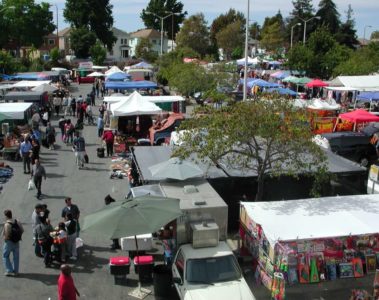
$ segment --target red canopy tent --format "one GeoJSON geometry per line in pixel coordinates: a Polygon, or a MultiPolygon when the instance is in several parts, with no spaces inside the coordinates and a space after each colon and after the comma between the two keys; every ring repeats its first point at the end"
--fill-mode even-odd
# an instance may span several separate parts
{"type": "Polygon", "coordinates": [[[328,86],[328,84],[324,82],[323,81],[318,79],[315,79],[306,84],[306,86],[310,88],[319,87],[323,87],[328,86]]]}
{"type": "MultiPolygon", "coordinates": [[[[357,110],[351,112],[340,114],[338,118],[342,120],[348,121],[354,123],[354,129],[356,128],[356,124],[359,123],[378,122],[379,122],[379,116],[377,116],[365,110],[361,109],[357,109],[357,110]]],[[[338,122],[338,120],[337,119],[336,126],[338,122]]]]}

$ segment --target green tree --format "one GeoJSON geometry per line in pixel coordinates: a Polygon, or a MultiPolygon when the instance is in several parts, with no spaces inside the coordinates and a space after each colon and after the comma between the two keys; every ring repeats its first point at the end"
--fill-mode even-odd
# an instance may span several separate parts
{"type": "Polygon", "coordinates": [[[53,64],[57,64],[60,57],[59,49],[56,47],[54,47],[54,48],[50,50],[50,58],[53,64]]]}
{"type": "Polygon", "coordinates": [[[152,45],[149,40],[150,39],[145,38],[141,38],[138,43],[136,47],[136,57],[147,61],[149,62],[153,62],[157,59],[158,55],[155,51],[152,50],[152,45]]]}
{"type": "Polygon", "coordinates": [[[340,25],[339,31],[336,35],[336,39],[339,43],[348,47],[352,49],[356,49],[356,47],[359,43],[356,36],[355,23],[354,19],[353,18],[353,11],[351,7],[351,5],[350,4],[346,13],[346,22],[340,25]]]}
{"type": "Polygon", "coordinates": [[[181,94],[188,97],[195,92],[203,91],[204,92],[216,87],[214,79],[206,72],[204,68],[193,63],[177,63],[170,66],[168,74],[168,84],[181,94]]]}
{"type": "Polygon", "coordinates": [[[216,39],[218,47],[223,49],[224,56],[228,61],[231,57],[232,53],[236,48],[240,48],[241,50],[241,45],[243,45],[244,41],[243,26],[240,20],[235,22],[230,24],[216,34],[216,39]]]}
{"type": "Polygon", "coordinates": [[[263,26],[261,37],[261,45],[270,51],[278,50],[279,48],[283,46],[284,39],[283,38],[283,31],[280,23],[276,21],[276,22],[272,23],[268,22],[265,26],[263,26]]]}
{"type": "Polygon", "coordinates": [[[184,21],[183,25],[177,35],[176,40],[178,47],[187,47],[191,48],[201,55],[201,57],[205,56],[209,52],[210,44],[209,31],[203,14],[199,14],[193,15],[184,21]]]}
{"type": "Polygon", "coordinates": [[[174,15],[169,17],[164,20],[163,25],[163,30],[167,33],[169,38],[173,37],[175,38],[180,29],[180,24],[182,24],[184,19],[187,14],[186,10],[183,13],[183,5],[180,1],[174,0],[150,0],[149,4],[147,5],[146,9],[143,9],[140,15],[141,18],[147,28],[152,28],[156,30],[161,30],[161,19],[156,17],[152,14],[146,13],[149,12],[153,13],[158,16],[164,17],[174,13],[174,15]]]}
{"type": "Polygon", "coordinates": [[[0,49],[0,73],[7,74],[13,74],[16,70],[17,68],[16,63],[14,59],[7,51],[3,50],[0,49]]]}
{"type": "Polygon", "coordinates": [[[342,62],[335,68],[334,72],[334,76],[345,75],[366,75],[375,72],[379,69],[379,45],[376,43],[370,43],[367,47],[361,48],[354,52],[352,52],[350,58],[342,62]]]}
{"type": "Polygon", "coordinates": [[[379,39],[379,32],[377,29],[375,32],[374,30],[371,34],[370,39],[379,39]]]}
{"type": "Polygon", "coordinates": [[[71,48],[74,50],[75,54],[78,58],[87,58],[89,55],[90,48],[96,43],[96,34],[84,27],[78,27],[80,28],[75,28],[71,30],[70,35],[71,48]]]}
{"type": "Polygon", "coordinates": [[[106,51],[102,45],[98,40],[96,43],[96,44],[91,47],[89,52],[92,58],[93,63],[96,65],[102,65],[104,62],[106,58],[106,51]]]}
{"type": "Polygon", "coordinates": [[[340,16],[336,6],[333,0],[321,0],[319,3],[319,9],[316,14],[316,15],[320,17],[320,23],[328,29],[330,33],[334,35],[335,34],[339,31],[340,27],[340,21],[339,16],[340,16]]]}
{"type": "MultiPolygon", "coordinates": [[[[112,12],[113,6],[109,2],[109,0],[67,0],[65,6],[64,12],[63,14],[66,21],[70,23],[71,27],[76,29],[85,28],[92,31],[99,40],[106,46],[108,50],[111,50],[116,39],[111,29],[114,21],[113,19],[112,12]]],[[[88,50],[93,45],[94,44],[88,45],[88,50]]]]}
{"type": "Polygon", "coordinates": [[[45,36],[54,31],[55,27],[52,14],[49,10],[49,4],[45,2],[39,4],[35,4],[34,0],[15,0],[13,1],[3,1],[0,5],[0,26],[1,30],[0,37],[0,48],[2,47],[6,49],[16,49],[17,55],[19,57],[19,51],[21,46],[34,46],[37,48],[43,44],[45,36]]]}
{"type": "Polygon", "coordinates": [[[243,55],[244,51],[245,50],[241,48],[243,47],[237,47],[235,48],[234,48],[231,54],[231,59],[234,60],[240,59],[243,55]]]}
{"type": "MultiPolygon", "coordinates": [[[[304,40],[303,39],[304,20],[307,20],[314,16],[314,10],[312,0],[292,0],[293,8],[287,21],[287,32],[286,36],[288,41],[291,34],[291,29],[295,24],[300,23],[303,25],[294,27],[293,34],[293,39],[294,43],[304,40]]],[[[312,32],[314,28],[312,28],[312,23],[308,22],[307,25],[307,33],[312,32]]]]}
{"type": "Polygon", "coordinates": [[[257,185],[256,200],[262,200],[264,195],[264,184],[267,177],[285,175],[296,176],[313,172],[322,175],[325,171],[325,156],[322,150],[312,140],[312,133],[308,125],[303,121],[307,119],[306,111],[295,110],[288,100],[279,98],[268,101],[262,98],[252,102],[241,102],[219,109],[209,107],[205,108],[206,113],[199,116],[195,113],[193,117],[184,121],[178,129],[187,131],[183,136],[184,143],[175,151],[174,156],[187,157],[195,152],[201,160],[209,159],[227,173],[231,169],[239,170],[243,172],[252,172],[257,174],[257,185]]]}
{"type": "Polygon", "coordinates": [[[260,25],[256,22],[255,22],[250,25],[249,30],[250,37],[254,39],[259,40],[261,39],[261,29],[260,25]]]}

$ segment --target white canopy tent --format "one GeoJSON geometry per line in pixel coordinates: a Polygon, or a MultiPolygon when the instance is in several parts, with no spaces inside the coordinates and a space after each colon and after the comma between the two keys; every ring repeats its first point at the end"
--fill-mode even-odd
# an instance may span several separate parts
{"type": "Polygon", "coordinates": [[[350,90],[369,91],[379,91],[379,75],[370,75],[366,76],[339,76],[330,82],[330,87],[346,87],[350,89],[350,90]]]}
{"type": "Polygon", "coordinates": [[[155,104],[144,99],[144,97],[140,95],[136,90],[130,96],[119,102],[111,105],[111,111],[114,116],[122,116],[145,115],[149,115],[158,114],[162,112],[161,108],[156,105],[155,104]]]}
{"type": "Polygon", "coordinates": [[[89,77],[102,77],[106,76],[106,75],[100,72],[94,71],[96,72],[93,72],[87,75],[89,77]]]}
{"type": "MultiPolygon", "coordinates": [[[[260,62],[256,60],[258,59],[256,58],[254,59],[248,56],[248,64],[256,64],[260,62]]],[[[238,59],[237,62],[238,65],[244,65],[245,61],[245,58],[240,58],[242,59],[238,59]]]]}
{"type": "Polygon", "coordinates": [[[58,88],[57,86],[44,83],[44,84],[34,87],[31,89],[32,91],[41,92],[46,92],[51,93],[57,90],[58,90],[58,88]]]}
{"type": "Polygon", "coordinates": [[[12,85],[13,88],[31,88],[36,87],[40,85],[47,84],[48,84],[52,81],[48,80],[50,81],[20,81],[12,85]]]}
{"type": "Polygon", "coordinates": [[[374,234],[379,232],[379,199],[378,195],[353,195],[349,196],[326,197],[297,200],[276,201],[268,202],[242,202],[241,205],[245,210],[249,218],[254,222],[260,225],[265,235],[272,245],[279,241],[289,241],[341,237],[352,235],[359,235],[374,234]]]}
{"type": "MultiPolygon", "coordinates": [[[[153,103],[158,103],[177,102],[181,102],[186,100],[181,96],[142,96],[144,100],[146,100],[153,103]]],[[[113,96],[106,96],[103,101],[109,103],[114,103],[122,101],[127,99],[129,96],[124,95],[120,96],[115,96],[111,95],[113,96]]]]}
{"type": "Polygon", "coordinates": [[[18,102],[14,103],[0,103],[0,113],[4,119],[5,118],[15,120],[24,118],[24,112],[33,105],[32,104],[32,103],[21,102],[18,102]]]}
{"type": "Polygon", "coordinates": [[[116,66],[114,66],[112,67],[104,73],[108,76],[114,73],[121,72],[123,71],[116,66]]]}
{"type": "Polygon", "coordinates": [[[323,100],[316,98],[318,99],[313,99],[309,105],[307,107],[311,109],[318,110],[337,110],[341,109],[341,105],[337,104],[335,100],[333,99],[323,100]]]}

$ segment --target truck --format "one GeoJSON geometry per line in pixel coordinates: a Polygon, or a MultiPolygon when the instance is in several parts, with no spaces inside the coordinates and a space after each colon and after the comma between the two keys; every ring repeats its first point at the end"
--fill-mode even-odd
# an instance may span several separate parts
{"type": "Polygon", "coordinates": [[[178,181],[161,181],[159,185],[143,186],[132,189],[133,196],[141,195],[137,190],[154,195],[165,196],[180,199],[180,205],[183,215],[176,220],[173,237],[175,241],[175,248],[172,254],[171,265],[172,281],[180,300],[203,299],[211,299],[226,300],[233,299],[250,300],[255,298],[244,278],[243,273],[233,252],[227,242],[228,206],[208,182],[204,179],[192,179],[186,182],[178,181]]]}

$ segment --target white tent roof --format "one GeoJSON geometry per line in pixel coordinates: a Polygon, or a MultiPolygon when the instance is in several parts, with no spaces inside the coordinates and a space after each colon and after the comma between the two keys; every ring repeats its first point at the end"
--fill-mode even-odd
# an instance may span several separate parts
{"type": "Polygon", "coordinates": [[[89,77],[101,77],[106,75],[100,72],[94,71],[96,72],[93,72],[87,75],[89,77]]]}
{"type": "MultiPolygon", "coordinates": [[[[153,103],[164,103],[168,102],[185,101],[185,99],[181,96],[142,96],[144,100],[146,100],[153,103]]],[[[106,96],[103,101],[109,103],[113,103],[122,101],[127,99],[129,96],[124,95],[122,96],[106,96]]]]}
{"type": "Polygon", "coordinates": [[[50,93],[55,91],[58,90],[58,87],[54,85],[50,85],[50,84],[45,83],[41,85],[39,85],[37,86],[32,88],[32,91],[41,92],[46,92],[50,93]]]}
{"type": "Polygon", "coordinates": [[[14,86],[11,87],[16,88],[30,88],[38,86],[44,84],[48,84],[52,81],[48,80],[50,81],[20,81],[12,85],[14,86]]]}
{"type": "Polygon", "coordinates": [[[318,110],[338,110],[342,107],[339,104],[338,105],[334,99],[323,100],[319,99],[313,99],[309,106],[308,107],[308,108],[318,110]]]}
{"type": "Polygon", "coordinates": [[[122,116],[143,115],[148,115],[157,114],[162,111],[158,106],[153,103],[146,100],[136,91],[128,97],[122,101],[119,102],[112,105],[111,108],[112,114],[115,116],[122,116]]]}
{"type": "Polygon", "coordinates": [[[339,86],[349,87],[350,89],[354,89],[362,91],[372,91],[379,90],[379,75],[370,75],[366,76],[339,76],[333,80],[331,81],[330,86],[334,87],[339,86]]]}
{"type": "Polygon", "coordinates": [[[104,73],[108,76],[111,74],[118,72],[122,72],[122,70],[121,70],[116,66],[114,66],[112,67],[104,73]]]}
{"type": "Polygon", "coordinates": [[[32,107],[32,103],[21,102],[18,102],[14,103],[0,103],[0,113],[5,115],[11,119],[23,119],[24,117],[24,113],[31,105],[32,107]]]}
{"type": "MultiPolygon", "coordinates": [[[[255,64],[259,63],[258,58],[254,58],[254,59],[248,56],[248,64],[255,64]]],[[[242,59],[238,59],[237,62],[238,65],[243,65],[245,62],[245,58],[240,58],[242,59]]]]}
{"type": "Polygon", "coordinates": [[[250,219],[261,226],[265,235],[272,244],[278,241],[287,241],[336,237],[354,235],[374,234],[379,232],[379,195],[352,195],[348,196],[327,197],[296,200],[277,201],[267,202],[242,202],[241,204],[245,209],[250,219]]]}

